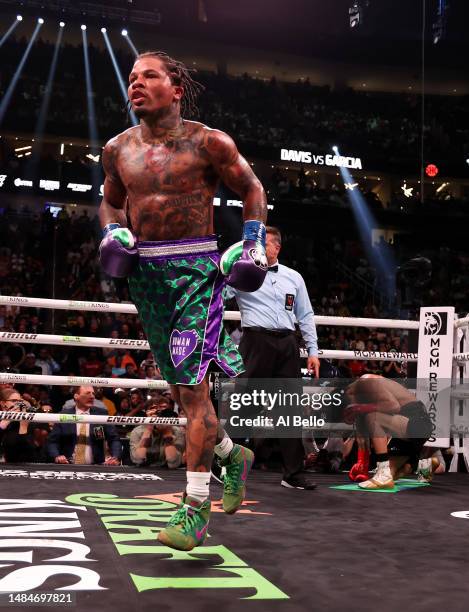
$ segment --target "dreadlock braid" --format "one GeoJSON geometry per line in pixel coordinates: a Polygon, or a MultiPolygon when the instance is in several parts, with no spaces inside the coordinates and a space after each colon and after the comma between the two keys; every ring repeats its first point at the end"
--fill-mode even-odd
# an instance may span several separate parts
{"type": "Polygon", "coordinates": [[[138,55],[136,60],[147,57],[156,57],[162,61],[173,85],[180,86],[185,90],[181,102],[181,115],[187,117],[198,116],[199,112],[197,104],[197,98],[205,88],[202,84],[192,78],[191,73],[196,71],[190,69],[183,63],[174,59],[164,52],[160,51],[148,51],[138,55]]]}

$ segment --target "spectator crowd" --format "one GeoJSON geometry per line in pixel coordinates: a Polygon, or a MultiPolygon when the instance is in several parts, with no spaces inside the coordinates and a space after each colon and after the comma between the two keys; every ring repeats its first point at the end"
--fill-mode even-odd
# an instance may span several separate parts
{"type": "MultiPolygon", "coordinates": [[[[239,76],[201,72],[196,76],[206,88],[199,102],[200,120],[232,134],[243,149],[269,147],[314,151],[330,150],[340,134],[340,144],[345,150],[358,152],[361,157],[371,157],[386,164],[399,163],[404,167],[419,155],[421,124],[421,105],[419,96],[409,91],[398,94],[355,91],[350,89],[334,90],[316,86],[306,79],[293,83],[282,83],[273,78],[269,82],[246,74],[239,76]]],[[[77,78],[85,84],[82,47],[63,44],[59,54],[55,78],[47,112],[46,134],[79,138],[88,133],[88,112],[86,87],[77,88],[77,78]]],[[[469,156],[469,127],[467,105],[463,96],[428,96],[426,97],[425,144],[427,158],[446,162],[464,160],[469,156]]],[[[11,130],[34,133],[45,89],[49,68],[54,50],[54,44],[39,39],[35,44],[22,71],[4,120],[11,130]]],[[[90,42],[88,46],[98,138],[103,142],[122,130],[126,120],[125,102],[119,89],[107,50],[95,46],[90,42]]],[[[27,41],[11,39],[3,44],[2,53],[4,58],[0,75],[0,92],[3,96],[26,48],[27,41]]],[[[133,63],[133,56],[116,48],[116,59],[125,79],[133,63]]]]}

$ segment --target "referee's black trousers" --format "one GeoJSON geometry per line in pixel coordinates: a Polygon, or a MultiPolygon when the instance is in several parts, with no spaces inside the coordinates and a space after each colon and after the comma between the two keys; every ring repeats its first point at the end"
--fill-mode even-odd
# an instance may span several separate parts
{"type": "MultiPolygon", "coordinates": [[[[301,363],[298,342],[294,332],[280,331],[276,333],[267,330],[244,328],[242,337],[239,347],[240,352],[243,358],[246,370],[242,377],[266,379],[273,378],[299,379],[301,375],[301,363]]],[[[295,438],[279,437],[278,440],[282,456],[284,471],[284,478],[288,478],[302,470],[304,463],[304,450],[300,430],[295,438]]]]}

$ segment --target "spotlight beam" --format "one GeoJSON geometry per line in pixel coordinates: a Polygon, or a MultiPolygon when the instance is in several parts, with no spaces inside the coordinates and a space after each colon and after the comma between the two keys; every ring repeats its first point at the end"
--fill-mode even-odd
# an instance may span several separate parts
{"type": "MultiPolygon", "coordinates": [[[[82,29],[82,35],[84,59],[85,76],[86,88],[88,124],[91,150],[95,152],[98,148],[98,133],[96,119],[95,107],[93,97],[93,91],[91,74],[88,50],[87,33],[85,29],[82,29]]],[[[98,195],[101,179],[97,165],[93,164],[91,168],[91,175],[93,187],[93,193],[98,195]]]]}
{"type": "Polygon", "coordinates": [[[355,186],[352,175],[347,168],[340,167],[340,171],[357,225],[363,247],[371,264],[376,268],[376,279],[381,282],[381,288],[384,292],[390,304],[395,296],[395,284],[396,266],[393,255],[391,251],[384,253],[380,248],[372,246],[372,230],[379,226],[371,212],[367,203],[358,189],[350,188],[351,185],[355,186]]]}
{"type": "Polygon", "coordinates": [[[21,59],[2,100],[0,104],[0,126],[2,122],[7,109],[12,97],[22,71],[36,38],[41,27],[41,24],[37,23],[26,49],[21,59]]]}
{"type": "Polygon", "coordinates": [[[21,21],[16,18],[15,19],[10,26],[6,32],[5,32],[0,40],[0,47],[1,47],[21,21]]]}
{"type": "Polygon", "coordinates": [[[123,37],[125,38],[135,57],[138,56],[139,53],[133,42],[130,37],[128,33],[123,37]]]}
{"type": "Polygon", "coordinates": [[[42,147],[42,137],[44,132],[52,90],[53,81],[55,76],[59,53],[63,36],[63,27],[59,27],[57,38],[45,88],[45,90],[38,118],[35,129],[35,142],[37,142],[35,149],[30,161],[31,167],[33,172],[39,161],[42,147]]]}
{"type": "MultiPolygon", "coordinates": [[[[107,33],[103,27],[102,32],[112,63],[116,76],[123,99],[125,104],[127,104],[128,100],[127,90],[120,70],[116,59],[107,33]]],[[[133,125],[138,125],[139,122],[133,110],[130,110],[129,114],[133,125]]]]}

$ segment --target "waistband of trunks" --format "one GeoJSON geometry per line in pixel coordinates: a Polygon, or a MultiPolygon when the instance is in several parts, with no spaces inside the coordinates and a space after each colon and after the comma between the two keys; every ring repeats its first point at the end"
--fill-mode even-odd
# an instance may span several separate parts
{"type": "Polygon", "coordinates": [[[177,240],[159,241],[146,241],[138,242],[137,247],[140,258],[147,259],[192,256],[213,254],[218,252],[217,235],[210,235],[202,237],[177,240]]]}

